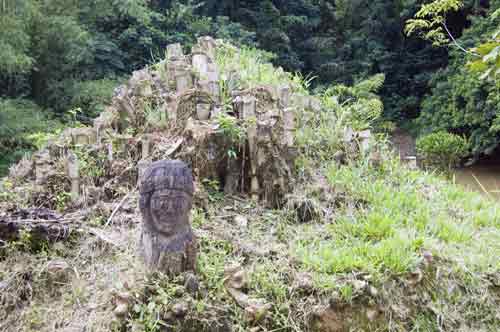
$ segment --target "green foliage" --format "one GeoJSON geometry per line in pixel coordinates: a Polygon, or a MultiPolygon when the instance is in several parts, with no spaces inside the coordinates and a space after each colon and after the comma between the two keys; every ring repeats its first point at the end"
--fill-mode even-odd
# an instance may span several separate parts
{"type": "MultiPolygon", "coordinates": [[[[221,84],[231,83],[233,87],[245,88],[261,84],[290,83],[297,92],[316,87],[323,91],[329,86],[350,86],[378,73],[385,74],[385,84],[379,92],[383,104],[372,98],[349,103],[353,113],[374,119],[381,111],[384,119],[399,122],[418,117],[423,96],[429,93],[428,83],[433,72],[447,63],[447,49],[433,48],[422,40],[401,34],[406,20],[418,16],[407,24],[407,33],[420,31],[440,41],[445,37],[442,24],[446,20],[451,31],[458,35],[469,22],[465,16],[470,13],[483,14],[482,2],[468,0],[464,1],[440,0],[421,5],[422,1],[348,1],[344,0],[330,1],[296,0],[290,1],[197,1],[193,0],[153,1],[137,0],[25,1],[5,0],[0,11],[0,30],[4,32],[0,37],[0,96],[11,98],[29,98],[64,119],[70,109],[81,108],[78,120],[88,123],[100,112],[110,95],[115,79],[162,58],[166,44],[180,42],[189,47],[202,34],[234,41],[242,51],[226,48],[217,59],[223,70],[230,74],[232,68],[239,68],[223,79],[221,84]],[[269,65],[268,60],[288,70],[302,75],[291,75],[269,65]],[[452,16],[447,11],[461,9],[452,16]],[[256,51],[255,46],[267,51],[256,51]]],[[[468,47],[478,46],[476,52],[482,57],[471,63],[470,68],[494,77],[498,48],[494,27],[487,37],[468,47]]],[[[491,20],[496,20],[497,1],[491,1],[491,20]]],[[[486,138],[479,138],[483,146],[492,143],[486,138]]],[[[334,93],[349,95],[351,91],[338,91],[334,93]]]]}
{"type": "MultiPolygon", "coordinates": [[[[490,39],[471,50],[478,55],[478,59],[474,59],[468,63],[469,69],[473,72],[481,74],[480,79],[489,79],[496,80],[500,74],[500,30],[496,30],[492,35],[490,39]]],[[[490,20],[497,23],[499,20],[499,15],[495,15],[495,13],[500,13],[500,8],[491,15],[490,20]]]]}
{"type": "Polygon", "coordinates": [[[79,147],[79,146],[72,149],[77,157],[79,164],[80,172],[81,176],[88,179],[93,185],[98,185],[100,180],[101,181],[105,174],[105,169],[104,164],[107,158],[107,156],[103,153],[97,153],[94,151],[89,151],[87,147],[79,147]]]}
{"type": "Polygon", "coordinates": [[[96,117],[103,111],[105,107],[110,101],[114,90],[119,84],[119,80],[107,79],[103,79],[99,80],[86,81],[78,82],[74,82],[68,94],[73,97],[70,102],[71,108],[79,107],[82,111],[79,115],[79,120],[87,122],[91,119],[96,117]]]}
{"type": "MultiPolygon", "coordinates": [[[[477,59],[472,55],[465,55],[461,50],[453,50],[451,55],[448,67],[436,73],[431,83],[432,93],[423,101],[421,114],[416,123],[422,134],[444,130],[462,135],[468,138],[473,156],[478,157],[482,154],[491,154],[498,146],[500,135],[500,111],[499,107],[500,95],[500,82],[493,80],[482,80],[479,76],[483,74],[471,72],[467,65],[468,61],[477,59]]],[[[464,31],[463,36],[456,41],[465,48],[469,49],[481,43],[485,36],[489,36],[497,27],[497,23],[486,17],[484,18],[476,18],[470,28],[464,31]]],[[[500,3],[496,3],[491,10],[500,7],[500,3]]],[[[471,66],[475,69],[476,63],[471,66]]]]}
{"type": "Polygon", "coordinates": [[[232,143],[236,144],[240,144],[245,141],[246,133],[244,129],[240,124],[237,119],[233,117],[223,113],[219,113],[216,120],[219,128],[218,131],[229,139],[232,143]]]}
{"type": "Polygon", "coordinates": [[[220,71],[228,75],[232,73],[237,73],[236,78],[228,77],[223,77],[224,81],[233,79],[233,87],[244,89],[250,88],[261,85],[277,85],[289,83],[294,90],[299,91],[305,91],[302,79],[296,75],[286,72],[281,68],[277,68],[272,65],[271,61],[275,58],[274,54],[256,49],[251,47],[245,47],[237,48],[228,43],[221,45],[217,53],[216,60],[220,71]]]}
{"type": "MultiPolygon", "coordinates": [[[[456,271],[462,271],[463,277],[471,271],[479,272],[490,269],[488,261],[490,254],[477,245],[476,236],[483,237],[484,241],[491,235],[489,227],[498,227],[500,221],[496,203],[487,201],[477,205],[480,199],[477,194],[465,192],[461,189],[429,174],[418,171],[412,171],[402,166],[398,160],[389,157],[377,168],[362,160],[346,166],[331,164],[327,171],[328,181],[336,188],[342,188],[353,201],[338,208],[334,223],[328,224],[326,233],[320,235],[314,227],[306,226],[296,233],[301,235],[295,241],[295,253],[308,269],[322,273],[333,275],[362,271],[371,275],[374,280],[386,280],[388,275],[401,275],[415,270],[422,260],[422,250],[430,250],[436,256],[443,257],[449,254],[454,255],[459,250],[461,254],[452,258],[456,263],[456,271]],[[486,225],[474,221],[487,210],[490,217],[486,225]]],[[[350,298],[347,288],[344,294],[346,298],[350,298]]]]}
{"type": "Polygon", "coordinates": [[[28,2],[24,2],[4,1],[0,13],[0,31],[3,31],[0,35],[0,48],[2,51],[0,59],[0,72],[4,72],[9,74],[26,72],[32,68],[33,62],[33,58],[28,54],[31,40],[28,31],[29,26],[26,22],[30,19],[32,8],[28,2]]]}
{"type": "Polygon", "coordinates": [[[448,171],[457,166],[462,159],[467,156],[469,150],[467,141],[464,137],[443,131],[437,132],[423,136],[417,139],[417,150],[427,166],[436,166],[444,170],[448,171]]]}
{"type": "Polygon", "coordinates": [[[44,111],[32,102],[20,99],[0,99],[0,174],[5,174],[9,164],[19,159],[25,154],[38,147],[45,142],[48,138],[46,133],[54,132],[61,127],[60,123],[50,118],[48,113],[44,111]]]}
{"type": "Polygon", "coordinates": [[[363,130],[369,128],[373,122],[381,117],[383,110],[383,104],[379,96],[376,94],[382,87],[386,78],[384,74],[378,74],[360,82],[352,87],[348,87],[344,85],[336,85],[331,87],[326,90],[323,96],[323,102],[326,107],[335,110],[339,118],[343,118],[346,124],[348,123],[354,130],[363,130]]]}
{"type": "Polygon", "coordinates": [[[422,5],[419,11],[415,14],[415,18],[407,20],[405,31],[407,35],[410,35],[418,32],[422,38],[432,41],[433,45],[438,46],[449,44],[451,38],[447,30],[446,21],[446,15],[453,11],[459,11],[464,5],[462,0],[435,0],[437,1],[422,5]]]}
{"type": "MultiPolygon", "coordinates": [[[[300,148],[304,156],[311,160],[331,161],[336,152],[343,149],[343,135],[346,128],[351,128],[355,130],[363,130],[372,128],[382,115],[383,104],[376,92],[381,88],[384,82],[384,74],[379,74],[360,82],[352,87],[341,85],[334,85],[314,97],[319,99],[321,103],[321,111],[302,111],[297,114],[298,128],[295,133],[296,143],[300,148]]],[[[305,167],[309,162],[299,158],[299,168],[305,167]]]]}
{"type": "Polygon", "coordinates": [[[224,194],[222,190],[221,185],[219,181],[215,179],[211,179],[205,178],[202,181],[202,182],[208,195],[208,198],[210,202],[214,202],[223,200],[224,196],[224,194]]]}

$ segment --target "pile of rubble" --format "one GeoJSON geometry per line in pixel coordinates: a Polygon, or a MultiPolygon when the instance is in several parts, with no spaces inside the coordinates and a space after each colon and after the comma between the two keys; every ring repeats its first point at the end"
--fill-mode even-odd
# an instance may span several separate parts
{"type": "Polygon", "coordinates": [[[271,206],[280,206],[293,184],[293,165],[298,151],[294,143],[295,115],[297,99],[307,107],[317,105],[318,101],[306,96],[297,96],[291,86],[262,86],[228,89],[217,66],[217,52],[224,42],[201,36],[189,55],[184,53],[180,44],[168,45],[165,59],[158,64],[135,72],[126,84],[117,88],[110,104],[94,122],[93,127],[68,128],[57,138],[48,143],[46,147],[12,167],[8,180],[18,199],[10,200],[17,208],[34,206],[67,211],[73,211],[102,202],[111,202],[136,188],[138,178],[152,161],[163,159],[182,159],[192,168],[197,186],[206,179],[215,183],[227,194],[244,194],[271,206]]]}

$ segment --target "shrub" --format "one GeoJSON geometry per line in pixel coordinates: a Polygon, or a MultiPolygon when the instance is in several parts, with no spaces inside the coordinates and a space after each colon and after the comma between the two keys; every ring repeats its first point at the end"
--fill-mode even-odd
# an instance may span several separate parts
{"type": "Polygon", "coordinates": [[[40,147],[43,141],[46,141],[47,132],[55,131],[62,126],[59,122],[50,118],[45,111],[32,102],[20,99],[0,99],[0,176],[6,173],[10,164],[20,159],[24,154],[40,147]]]}
{"type": "Polygon", "coordinates": [[[82,109],[82,114],[79,115],[79,120],[88,123],[90,123],[92,119],[98,116],[103,111],[105,107],[110,101],[112,97],[114,89],[119,85],[120,80],[108,79],[104,79],[100,80],[84,81],[75,83],[72,88],[72,91],[69,91],[71,95],[71,108],[78,108],[82,109]]]}
{"type": "Polygon", "coordinates": [[[437,167],[445,171],[450,170],[458,165],[461,160],[469,153],[469,145],[467,139],[461,136],[444,131],[441,131],[433,133],[420,137],[417,141],[417,150],[424,162],[424,166],[430,166],[437,167]]]}

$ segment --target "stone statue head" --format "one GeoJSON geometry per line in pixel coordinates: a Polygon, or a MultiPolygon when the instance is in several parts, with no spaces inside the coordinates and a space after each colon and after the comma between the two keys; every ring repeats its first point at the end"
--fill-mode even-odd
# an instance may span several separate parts
{"type": "Polygon", "coordinates": [[[146,170],[143,175],[139,185],[140,197],[139,205],[143,219],[145,230],[169,237],[175,235],[179,235],[191,231],[189,220],[189,215],[192,205],[194,189],[192,171],[184,162],[177,160],[163,160],[152,163],[146,170]]]}

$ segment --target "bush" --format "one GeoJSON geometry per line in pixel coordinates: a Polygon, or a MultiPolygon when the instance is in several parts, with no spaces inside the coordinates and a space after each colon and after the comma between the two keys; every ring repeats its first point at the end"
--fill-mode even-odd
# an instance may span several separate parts
{"type": "Polygon", "coordinates": [[[0,176],[6,173],[10,164],[17,161],[25,154],[39,147],[39,146],[48,132],[55,131],[61,127],[59,122],[50,118],[44,110],[32,102],[20,99],[0,99],[0,176]]]}
{"type": "Polygon", "coordinates": [[[106,105],[110,103],[114,90],[119,84],[121,80],[109,79],[103,79],[101,80],[96,80],[77,82],[74,84],[70,92],[71,96],[71,108],[78,108],[82,110],[82,114],[80,114],[78,120],[90,124],[92,119],[97,117],[104,109],[106,105]]]}
{"type": "Polygon", "coordinates": [[[469,153],[469,145],[467,139],[461,136],[444,131],[441,131],[420,137],[417,141],[417,150],[424,161],[424,165],[437,167],[443,170],[447,171],[457,166],[462,159],[469,153]]]}

